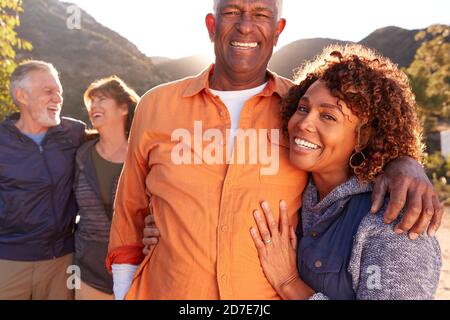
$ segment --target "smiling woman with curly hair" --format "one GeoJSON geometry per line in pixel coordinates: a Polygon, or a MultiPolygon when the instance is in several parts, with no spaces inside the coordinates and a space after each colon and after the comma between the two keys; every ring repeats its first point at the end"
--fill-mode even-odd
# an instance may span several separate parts
{"type": "Polygon", "coordinates": [[[423,149],[421,128],[416,112],[416,103],[407,78],[391,61],[360,45],[329,46],[315,59],[298,70],[296,84],[282,102],[282,113],[285,133],[289,135],[290,145],[290,161],[296,167],[311,173],[310,182],[303,195],[303,206],[297,234],[289,226],[285,201],[280,202],[280,227],[276,222],[267,203],[262,203],[263,215],[258,210],[254,212],[257,228],[252,228],[251,234],[256,245],[265,275],[282,299],[432,299],[438,286],[441,261],[440,247],[435,238],[424,235],[415,241],[409,240],[406,234],[396,234],[392,225],[384,224],[382,215],[369,214],[374,180],[389,162],[402,156],[408,156],[420,161],[423,149]]]}
{"type": "Polygon", "coordinates": [[[299,100],[313,84],[320,79],[327,87],[336,99],[346,102],[351,112],[362,121],[362,126],[357,129],[364,133],[371,135],[363,150],[359,150],[361,160],[356,165],[352,163],[351,167],[353,172],[361,181],[372,181],[381,172],[386,164],[400,156],[408,156],[420,161],[423,149],[422,138],[422,129],[417,115],[415,98],[406,75],[397,68],[390,60],[379,55],[367,48],[356,45],[346,46],[331,46],[325,49],[315,60],[307,63],[297,71],[296,80],[297,85],[292,88],[287,96],[283,101],[282,111],[285,133],[288,129],[288,123],[297,110],[299,100]]]}

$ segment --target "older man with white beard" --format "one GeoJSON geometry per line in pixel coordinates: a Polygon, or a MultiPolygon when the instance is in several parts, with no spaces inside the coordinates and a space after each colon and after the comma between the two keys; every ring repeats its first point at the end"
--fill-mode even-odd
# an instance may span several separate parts
{"type": "Polygon", "coordinates": [[[85,136],[85,124],[74,120],[60,117],[63,101],[61,84],[56,70],[53,65],[40,61],[29,61],[18,66],[10,79],[10,93],[13,101],[20,111],[0,124],[0,300],[8,299],[35,300],[64,300],[73,298],[73,290],[67,286],[67,269],[73,262],[74,241],[73,230],[77,208],[72,189],[75,153],[85,136]]]}

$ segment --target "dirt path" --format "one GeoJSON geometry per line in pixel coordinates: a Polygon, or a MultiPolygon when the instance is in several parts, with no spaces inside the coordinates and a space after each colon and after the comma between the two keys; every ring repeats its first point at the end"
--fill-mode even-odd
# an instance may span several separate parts
{"type": "Polygon", "coordinates": [[[442,268],[440,285],[435,299],[442,300],[450,300],[450,208],[448,208],[444,220],[443,224],[437,235],[440,242],[442,252],[443,260],[443,266],[442,268]]]}

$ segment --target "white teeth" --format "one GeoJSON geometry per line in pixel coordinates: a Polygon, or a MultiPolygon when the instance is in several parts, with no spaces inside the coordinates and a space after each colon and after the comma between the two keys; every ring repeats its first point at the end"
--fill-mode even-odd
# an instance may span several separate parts
{"type": "Polygon", "coordinates": [[[308,141],[304,140],[300,138],[296,138],[294,142],[298,145],[298,146],[303,147],[314,150],[316,150],[320,148],[320,146],[314,144],[308,141]]]}
{"type": "Polygon", "coordinates": [[[258,44],[257,42],[246,43],[240,42],[233,41],[235,42],[231,42],[231,45],[235,47],[246,48],[255,48],[259,45],[258,44]]]}

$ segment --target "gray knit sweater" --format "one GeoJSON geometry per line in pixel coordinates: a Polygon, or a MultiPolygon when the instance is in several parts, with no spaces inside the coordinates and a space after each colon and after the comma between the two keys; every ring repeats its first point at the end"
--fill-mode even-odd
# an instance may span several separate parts
{"type": "MultiPolygon", "coordinates": [[[[386,225],[383,221],[386,205],[377,215],[369,214],[362,220],[354,239],[353,248],[348,270],[352,277],[354,290],[358,300],[428,300],[433,299],[438,286],[441,266],[441,252],[437,239],[424,235],[414,241],[410,240],[406,234],[398,235],[394,233],[393,227],[400,221],[400,217],[393,225],[386,225]]],[[[345,183],[339,186],[319,203],[317,199],[317,190],[311,181],[304,194],[303,199],[302,219],[304,235],[327,217],[334,214],[336,209],[335,205],[338,201],[354,195],[372,190],[372,186],[361,183],[354,177],[345,183]]],[[[317,293],[310,300],[328,300],[328,297],[321,293],[317,293]]]]}

